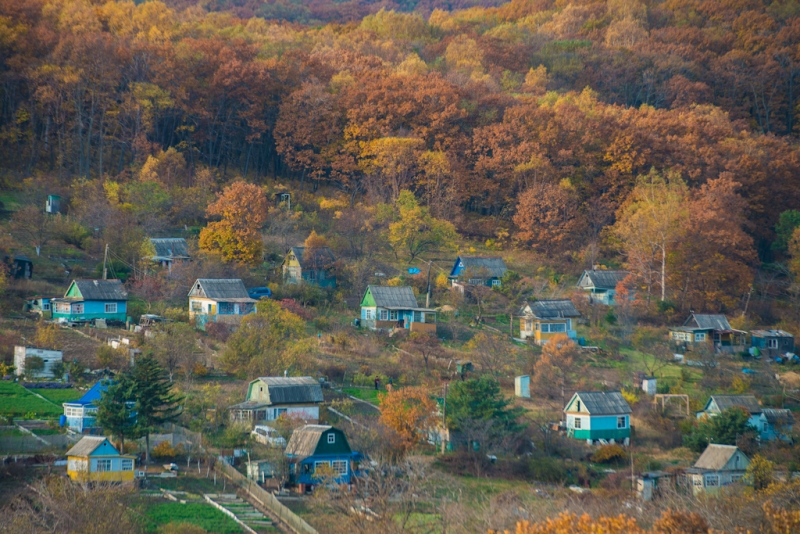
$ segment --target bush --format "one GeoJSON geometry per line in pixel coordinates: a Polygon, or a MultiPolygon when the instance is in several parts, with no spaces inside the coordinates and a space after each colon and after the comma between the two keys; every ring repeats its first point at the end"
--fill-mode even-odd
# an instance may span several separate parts
{"type": "Polygon", "coordinates": [[[162,441],[151,450],[151,453],[154,458],[174,458],[177,453],[176,449],[173,447],[169,441],[162,441]]]}
{"type": "Polygon", "coordinates": [[[590,460],[595,463],[613,463],[621,461],[624,461],[627,455],[625,450],[621,446],[614,444],[600,446],[591,456],[590,460]]]}
{"type": "Polygon", "coordinates": [[[205,325],[205,331],[211,338],[215,340],[223,343],[227,341],[231,333],[231,329],[227,324],[223,323],[210,322],[205,325]]]}
{"type": "Polygon", "coordinates": [[[559,483],[568,479],[569,475],[563,462],[549,457],[531,459],[529,468],[530,477],[534,480],[545,483],[559,483]]]}

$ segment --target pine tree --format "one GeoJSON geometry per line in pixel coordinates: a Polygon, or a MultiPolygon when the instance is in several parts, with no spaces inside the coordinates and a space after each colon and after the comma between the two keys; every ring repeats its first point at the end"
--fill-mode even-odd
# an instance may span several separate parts
{"type": "Polygon", "coordinates": [[[125,438],[133,439],[141,437],[136,424],[136,415],[133,401],[134,395],[133,382],[128,374],[120,374],[115,381],[102,391],[97,413],[97,423],[106,431],[119,438],[121,442],[121,451],[124,455],[125,438]]]}
{"type": "Polygon", "coordinates": [[[150,451],[149,434],[165,423],[176,421],[183,409],[179,404],[181,399],[172,392],[173,383],[171,384],[164,370],[156,360],[150,356],[145,356],[138,360],[130,375],[135,402],[136,422],[136,429],[140,434],[145,436],[146,444],[146,464],[150,459],[150,451]]]}

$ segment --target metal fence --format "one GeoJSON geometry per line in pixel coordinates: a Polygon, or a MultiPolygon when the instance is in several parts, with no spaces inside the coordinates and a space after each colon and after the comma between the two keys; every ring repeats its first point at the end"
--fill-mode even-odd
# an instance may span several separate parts
{"type": "Polygon", "coordinates": [[[230,479],[233,483],[247,493],[255,500],[275,515],[278,519],[289,527],[297,534],[318,534],[316,530],[279,501],[273,494],[265,490],[247,478],[219,457],[214,467],[230,479]]]}

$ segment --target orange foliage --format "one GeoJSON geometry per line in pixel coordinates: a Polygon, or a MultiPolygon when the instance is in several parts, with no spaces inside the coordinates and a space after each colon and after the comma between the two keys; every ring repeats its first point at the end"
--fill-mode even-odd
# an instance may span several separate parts
{"type": "Polygon", "coordinates": [[[416,445],[426,434],[427,429],[435,423],[436,403],[430,398],[429,393],[422,387],[405,387],[383,394],[380,398],[381,414],[380,419],[381,423],[395,431],[401,438],[404,448],[409,449],[416,445]]]}
{"type": "Polygon", "coordinates": [[[207,209],[207,215],[222,217],[220,221],[211,223],[201,231],[199,243],[201,248],[209,252],[218,254],[226,261],[234,261],[253,264],[261,261],[262,245],[260,238],[260,230],[266,220],[267,202],[264,190],[255,185],[239,181],[229,185],[207,209]]]}

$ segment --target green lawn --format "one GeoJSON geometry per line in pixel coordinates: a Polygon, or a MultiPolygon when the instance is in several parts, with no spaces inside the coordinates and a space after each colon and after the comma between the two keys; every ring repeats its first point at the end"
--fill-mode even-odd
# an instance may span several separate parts
{"type": "Polygon", "coordinates": [[[34,392],[59,405],[63,402],[68,402],[78,400],[83,394],[83,392],[72,388],[66,389],[55,389],[31,388],[30,391],[34,392]]]}
{"type": "Polygon", "coordinates": [[[2,381],[0,384],[0,415],[20,417],[30,414],[40,417],[55,417],[63,413],[63,408],[59,405],[53,404],[40,398],[16,383],[2,381]]]}
{"type": "Polygon", "coordinates": [[[378,397],[379,393],[385,393],[385,391],[381,391],[370,388],[371,389],[353,388],[343,388],[342,390],[344,394],[350,395],[359,399],[364,400],[373,404],[378,405],[379,403],[378,397]]]}
{"type": "Polygon", "coordinates": [[[26,435],[17,428],[2,428],[0,431],[0,437],[21,437],[26,435]]]}
{"type": "Polygon", "coordinates": [[[160,526],[170,523],[189,523],[201,527],[209,532],[224,534],[241,533],[242,529],[235,521],[215,508],[208,504],[200,503],[192,503],[182,504],[178,502],[162,502],[149,504],[144,512],[146,523],[145,532],[158,532],[160,526]]]}

